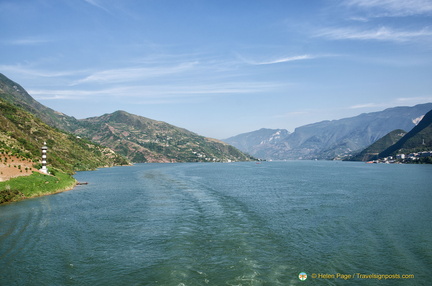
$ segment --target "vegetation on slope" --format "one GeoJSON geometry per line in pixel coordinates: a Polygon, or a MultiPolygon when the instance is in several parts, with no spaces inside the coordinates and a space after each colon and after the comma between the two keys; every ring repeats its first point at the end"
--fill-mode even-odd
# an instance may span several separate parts
{"type": "Polygon", "coordinates": [[[409,132],[397,142],[379,154],[380,158],[388,157],[397,153],[409,154],[410,153],[425,151],[430,151],[432,148],[432,110],[425,114],[425,115],[421,121],[409,132]]]}
{"type": "Polygon", "coordinates": [[[93,141],[109,147],[134,162],[212,162],[243,161],[254,160],[254,159],[231,146],[218,140],[207,138],[196,134],[185,129],[174,126],[164,122],[152,120],[147,118],[131,114],[124,111],[117,111],[111,114],[107,114],[97,117],[80,120],[82,127],[74,131],[81,136],[89,138],[93,141]]]}
{"type": "Polygon", "coordinates": [[[24,88],[17,83],[11,80],[2,74],[0,72],[0,98],[2,98],[15,106],[19,107],[28,112],[34,115],[50,126],[66,131],[71,132],[76,129],[79,124],[78,120],[73,117],[69,116],[57,111],[51,109],[43,105],[30,96],[24,88]]]}
{"type": "Polygon", "coordinates": [[[99,167],[125,164],[129,163],[124,158],[114,153],[111,149],[100,146],[71,134],[66,133],[47,125],[39,119],[24,110],[9,103],[0,98],[0,152],[31,159],[38,163],[42,155],[40,149],[44,142],[47,142],[48,149],[48,161],[51,166],[71,174],[75,171],[82,170],[91,170],[99,167]]]}
{"type": "Polygon", "coordinates": [[[400,140],[407,132],[399,129],[392,131],[372,144],[368,147],[356,155],[346,160],[355,161],[367,161],[374,160],[378,159],[378,155],[386,149],[400,140]]]}

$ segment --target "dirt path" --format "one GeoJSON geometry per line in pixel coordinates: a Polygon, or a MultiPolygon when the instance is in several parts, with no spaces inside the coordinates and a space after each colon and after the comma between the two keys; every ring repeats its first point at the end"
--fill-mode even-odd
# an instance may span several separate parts
{"type": "Polygon", "coordinates": [[[33,167],[33,163],[34,164],[31,160],[27,160],[13,156],[5,155],[0,155],[0,181],[6,181],[12,178],[22,176],[26,176],[31,175],[33,171],[39,171],[33,167]]]}

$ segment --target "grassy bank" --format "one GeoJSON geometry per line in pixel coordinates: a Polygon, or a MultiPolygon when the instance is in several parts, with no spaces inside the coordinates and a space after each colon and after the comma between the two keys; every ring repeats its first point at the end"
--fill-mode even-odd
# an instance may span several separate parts
{"type": "Polygon", "coordinates": [[[54,176],[46,175],[36,172],[29,176],[25,176],[14,178],[4,182],[0,182],[0,204],[8,202],[18,201],[23,199],[41,196],[60,192],[72,189],[76,184],[76,180],[70,175],[57,171],[54,176]]]}

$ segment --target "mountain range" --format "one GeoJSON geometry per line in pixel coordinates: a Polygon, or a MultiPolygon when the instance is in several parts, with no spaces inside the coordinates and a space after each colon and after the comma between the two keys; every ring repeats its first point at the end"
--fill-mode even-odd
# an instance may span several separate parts
{"type": "Polygon", "coordinates": [[[93,141],[109,147],[134,162],[213,162],[244,161],[253,160],[253,158],[241,152],[232,146],[218,140],[201,136],[185,129],[174,126],[164,122],[150,119],[140,116],[134,115],[124,111],[117,111],[113,113],[85,119],[79,121],[80,125],[73,133],[88,138],[93,141]]]}
{"type": "Polygon", "coordinates": [[[366,150],[367,153],[383,152],[382,148],[397,140],[398,136],[413,129],[432,108],[432,102],[411,107],[396,107],[377,112],[366,113],[353,117],[336,120],[319,122],[299,127],[292,133],[284,129],[263,129],[235,136],[222,141],[201,136],[182,128],[170,124],[121,111],[80,120],[49,108],[36,101],[17,83],[0,74],[0,98],[4,104],[9,104],[21,111],[27,112],[50,127],[79,139],[86,140],[95,146],[104,146],[132,162],[222,162],[255,160],[254,157],[273,160],[306,159],[343,159],[360,153],[364,149],[394,130],[401,129],[395,134],[389,135],[376,145],[374,151],[366,150]],[[378,152],[377,146],[381,146],[378,152]]]}
{"type": "Polygon", "coordinates": [[[281,129],[262,129],[255,131],[238,135],[224,140],[243,151],[262,159],[273,160],[314,159],[327,159],[343,158],[360,152],[367,147],[393,130],[400,129],[407,132],[414,128],[421,120],[426,113],[432,109],[432,103],[427,103],[418,105],[411,107],[396,107],[383,110],[378,112],[366,113],[353,117],[329,121],[324,121],[303,126],[296,128],[294,132],[290,134],[287,130],[281,129]]]}
{"type": "MultiPolygon", "coordinates": [[[[50,127],[69,135],[73,134],[75,139],[89,140],[94,144],[108,147],[132,162],[222,162],[255,160],[254,158],[243,153],[229,144],[215,139],[204,137],[184,129],[162,122],[131,114],[124,111],[118,111],[100,116],[80,120],[49,108],[39,103],[28,94],[22,86],[0,73],[0,99],[19,110],[21,118],[33,116],[43,122],[50,127]],[[25,116],[23,112],[30,114],[25,116]]],[[[19,116],[14,117],[19,121],[19,116]]],[[[23,124],[16,122],[18,126],[23,124]]]]}

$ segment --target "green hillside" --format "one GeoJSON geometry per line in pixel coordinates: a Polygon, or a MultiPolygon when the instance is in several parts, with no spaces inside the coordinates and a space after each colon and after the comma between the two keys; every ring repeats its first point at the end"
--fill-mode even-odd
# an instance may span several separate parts
{"type": "Polygon", "coordinates": [[[385,150],[378,155],[381,158],[387,157],[399,153],[407,154],[415,152],[428,151],[432,151],[432,110],[425,114],[425,115],[421,121],[415,127],[396,143],[385,150]]]}
{"type": "Polygon", "coordinates": [[[131,114],[124,111],[118,111],[111,114],[106,114],[99,117],[88,118],[80,121],[82,127],[74,132],[93,141],[109,147],[134,162],[213,162],[244,161],[253,160],[255,159],[243,153],[232,146],[215,139],[207,138],[196,134],[185,129],[174,126],[164,122],[152,120],[147,118],[131,114]]]}
{"type": "Polygon", "coordinates": [[[50,166],[62,171],[72,174],[74,172],[80,170],[89,170],[105,166],[110,166],[122,164],[127,164],[126,160],[108,148],[97,145],[83,139],[79,139],[76,135],[69,134],[49,126],[33,115],[25,111],[21,108],[13,105],[5,100],[0,98],[0,152],[3,154],[8,154],[30,159],[36,164],[40,162],[41,153],[40,148],[45,140],[49,149],[48,161],[50,166]]]}
{"type": "Polygon", "coordinates": [[[15,106],[17,106],[41,119],[44,122],[49,125],[65,131],[71,132],[76,129],[79,123],[74,117],[68,116],[60,112],[51,109],[43,105],[30,96],[24,88],[17,83],[11,80],[2,74],[0,72],[0,98],[2,98],[9,102],[15,106]]]}
{"type": "Polygon", "coordinates": [[[397,130],[392,131],[369,146],[358,154],[347,160],[352,161],[367,161],[374,160],[378,159],[378,155],[385,150],[400,140],[407,132],[398,128],[397,130]]]}

